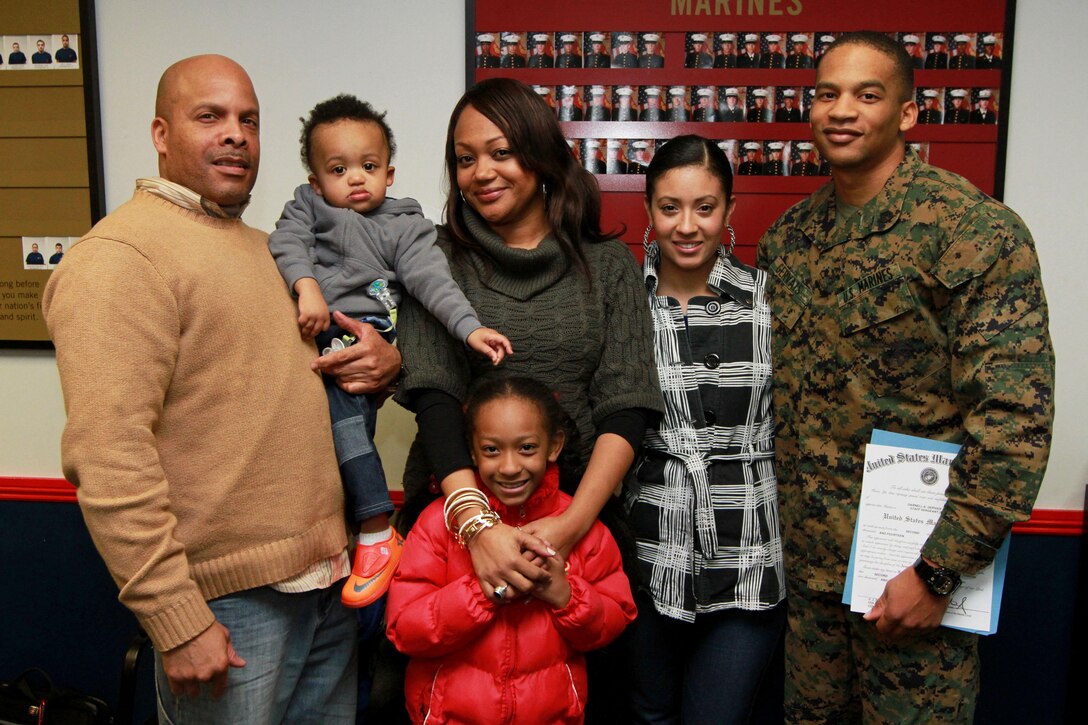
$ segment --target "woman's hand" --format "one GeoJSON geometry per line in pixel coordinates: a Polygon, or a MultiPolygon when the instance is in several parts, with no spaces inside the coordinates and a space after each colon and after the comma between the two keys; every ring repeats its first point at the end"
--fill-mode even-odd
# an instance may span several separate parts
{"type": "Polygon", "coordinates": [[[570,584],[567,576],[566,563],[563,557],[557,555],[545,560],[545,567],[551,577],[547,586],[539,587],[532,591],[532,596],[543,601],[548,604],[554,609],[562,609],[566,607],[572,595],[570,584]]]}
{"type": "Polygon", "coordinates": [[[474,568],[484,593],[490,598],[495,599],[495,589],[506,585],[504,600],[509,600],[532,591],[534,587],[547,585],[551,576],[546,569],[532,562],[525,552],[544,559],[554,556],[557,552],[537,537],[523,530],[501,523],[482,531],[474,537],[468,547],[474,568]]]}
{"type": "Polygon", "coordinates": [[[565,512],[555,516],[542,517],[521,527],[523,531],[533,535],[552,547],[564,558],[568,556],[571,550],[581,536],[576,525],[565,512]]]}
{"type": "Polygon", "coordinates": [[[312,363],[312,368],[337,378],[337,385],[346,392],[353,394],[378,394],[384,392],[400,373],[401,357],[397,348],[387,342],[371,325],[357,321],[337,311],[332,314],[335,323],[357,338],[356,343],[342,350],[318,358],[312,363]]]}

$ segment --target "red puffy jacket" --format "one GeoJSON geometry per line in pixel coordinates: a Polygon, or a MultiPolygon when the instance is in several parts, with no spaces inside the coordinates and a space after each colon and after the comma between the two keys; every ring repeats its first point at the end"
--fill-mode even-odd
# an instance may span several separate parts
{"type": "MultiPolygon", "coordinates": [[[[607,529],[598,521],[573,548],[568,558],[571,600],[559,611],[532,597],[501,606],[485,597],[473,569],[469,552],[456,544],[444,525],[441,500],[432,503],[422,514],[409,535],[387,599],[387,635],[398,649],[411,657],[406,676],[406,705],[414,723],[516,723],[523,725],[582,722],[586,696],[586,670],[583,652],[601,647],[618,637],[636,613],[628,579],[623,571],[618,547],[607,529]]],[[[515,526],[566,510],[571,498],[558,490],[554,464],[528,502],[517,511],[506,510],[490,495],[492,505],[506,523],[515,526]]]]}

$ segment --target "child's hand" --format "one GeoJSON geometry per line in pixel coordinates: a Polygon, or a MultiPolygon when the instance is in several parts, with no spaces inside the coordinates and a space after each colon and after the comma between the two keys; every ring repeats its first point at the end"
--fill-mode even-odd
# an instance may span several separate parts
{"type": "Polygon", "coordinates": [[[295,288],[298,299],[299,318],[298,322],[302,336],[308,339],[313,339],[319,333],[328,329],[330,323],[329,310],[324,300],[316,280],[312,278],[303,278],[296,281],[295,288]]]}
{"type": "Polygon", "coordinates": [[[562,609],[568,604],[571,597],[571,588],[567,577],[565,560],[561,555],[557,554],[544,560],[543,567],[550,575],[550,579],[546,585],[531,590],[531,595],[545,602],[555,609],[562,609]]]}
{"type": "Polygon", "coordinates": [[[469,334],[466,343],[472,349],[485,355],[496,365],[508,354],[513,354],[512,346],[508,338],[497,331],[486,327],[480,327],[469,334]]]}

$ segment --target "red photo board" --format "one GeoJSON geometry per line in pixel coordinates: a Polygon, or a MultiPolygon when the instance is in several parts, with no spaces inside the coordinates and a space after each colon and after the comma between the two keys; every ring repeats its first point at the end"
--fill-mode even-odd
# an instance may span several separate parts
{"type": "Polygon", "coordinates": [[[807,113],[818,57],[835,36],[851,30],[877,30],[898,39],[916,60],[915,84],[922,122],[906,138],[928,162],[963,175],[998,199],[1002,193],[1014,0],[921,0],[903,5],[850,0],[562,0],[546,3],[511,3],[504,0],[469,0],[466,45],[467,83],[503,75],[533,85],[555,110],[573,152],[597,177],[604,200],[603,226],[628,228],[622,239],[641,257],[641,236],[646,217],[643,206],[644,170],[656,146],[679,134],[696,133],[719,141],[734,165],[738,209],[733,218],[740,258],[752,262],[758,237],[783,212],[828,181],[827,170],[812,147],[807,113]]]}

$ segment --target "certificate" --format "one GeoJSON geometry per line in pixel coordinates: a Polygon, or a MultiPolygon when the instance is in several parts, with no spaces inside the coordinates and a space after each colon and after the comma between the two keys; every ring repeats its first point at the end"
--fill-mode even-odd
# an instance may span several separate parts
{"type": "MultiPolygon", "coordinates": [[[[887,581],[914,563],[943,509],[950,465],[959,451],[958,445],[875,430],[866,451],[862,490],[843,599],[854,612],[868,612],[882,593],[887,581]]],[[[942,621],[943,626],[984,634],[993,634],[996,630],[1009,544],[1007,537],[993,563],[974,576],[964,576],[960,587],[954,592],[942,621]]]]}

